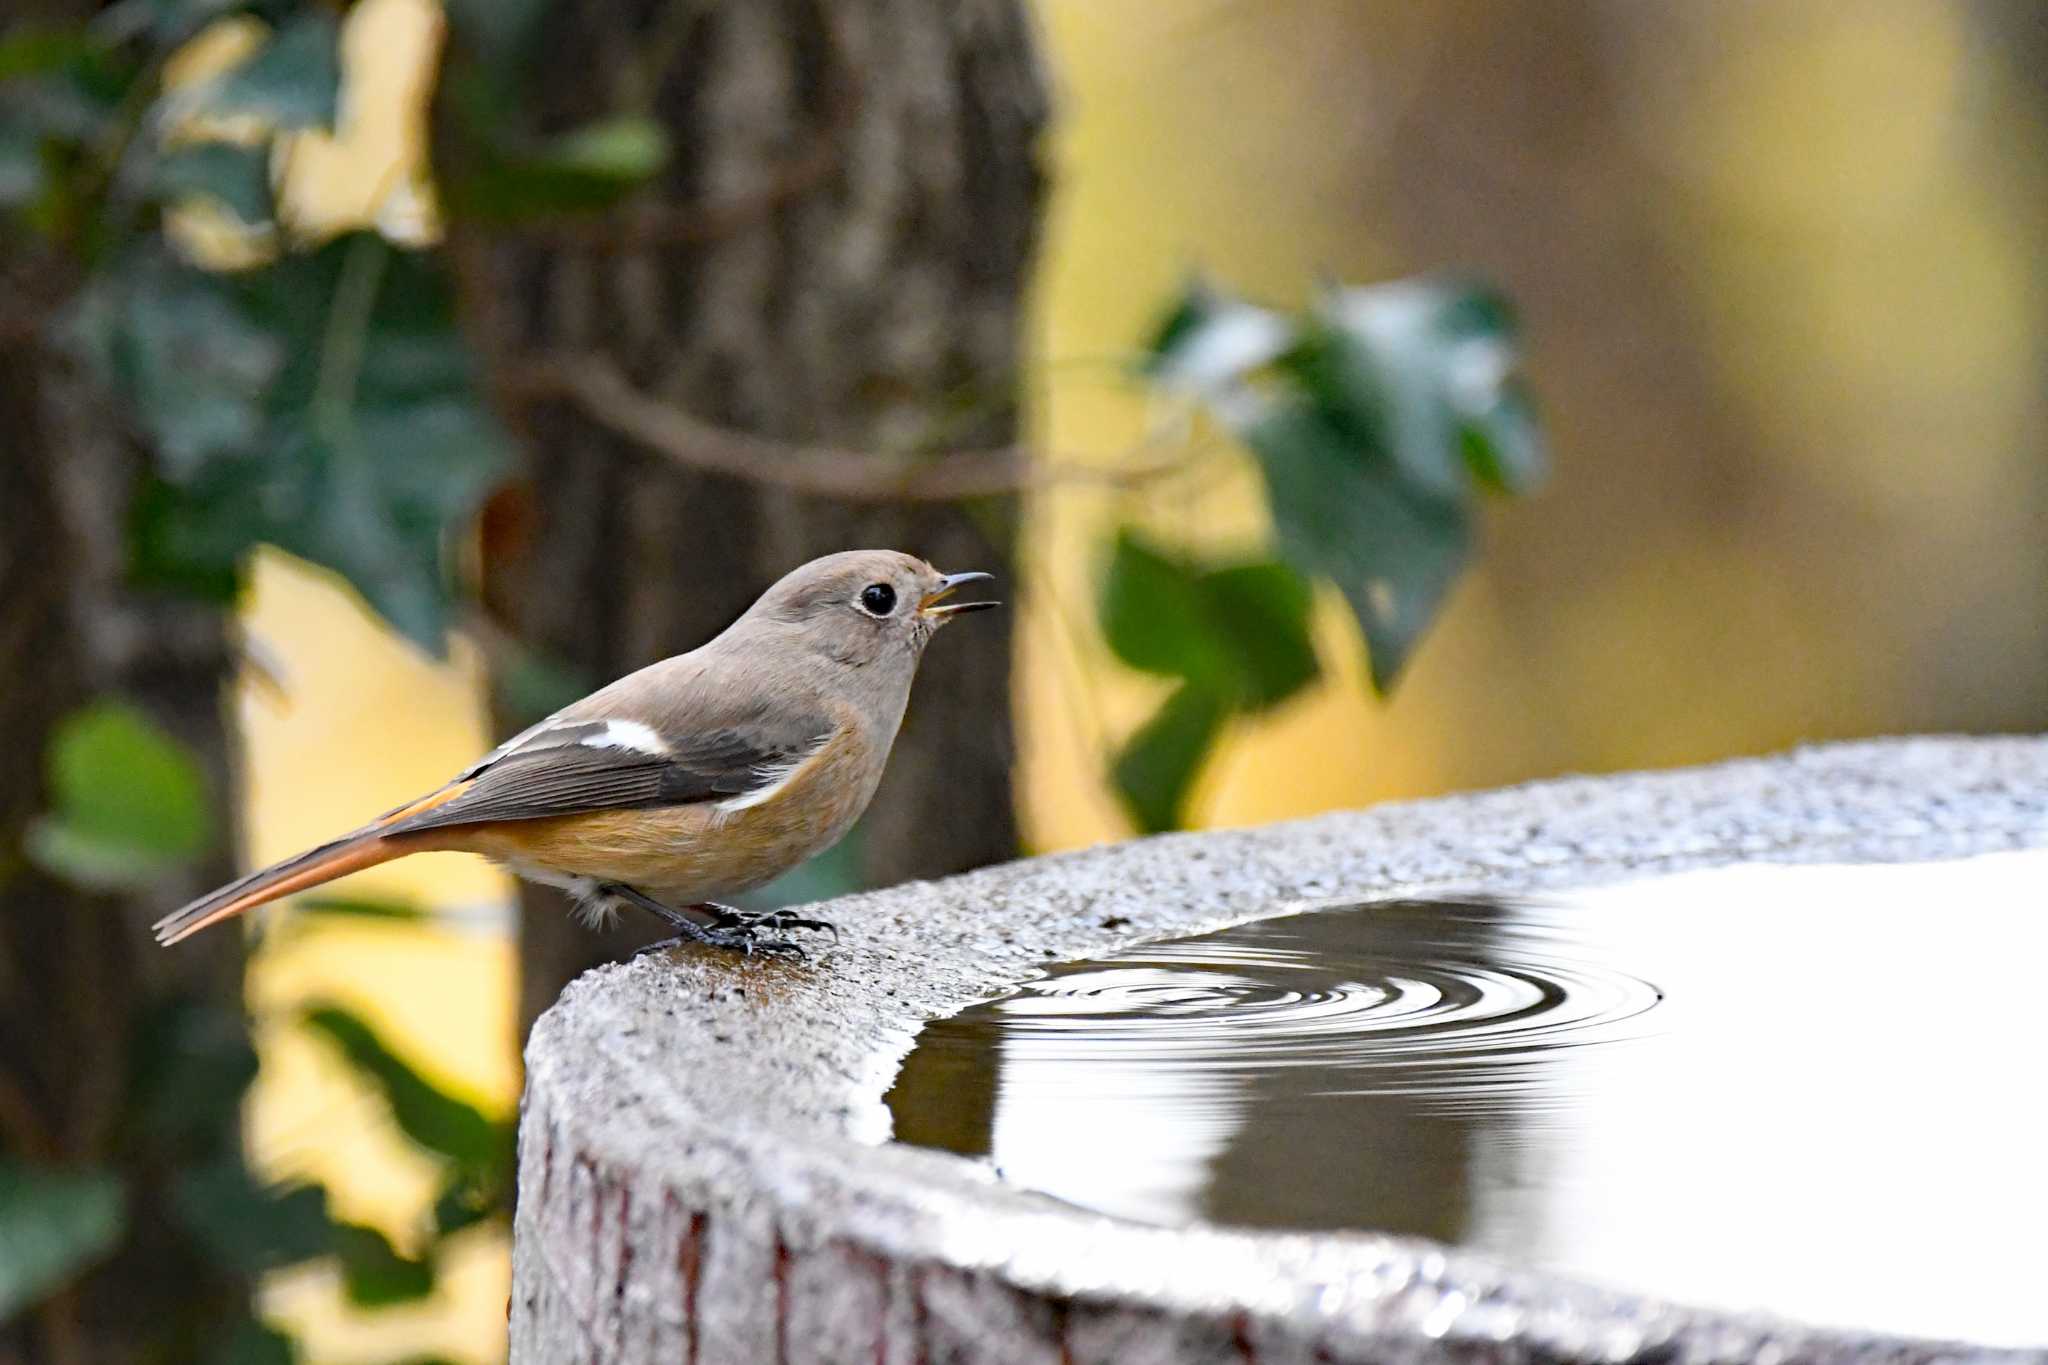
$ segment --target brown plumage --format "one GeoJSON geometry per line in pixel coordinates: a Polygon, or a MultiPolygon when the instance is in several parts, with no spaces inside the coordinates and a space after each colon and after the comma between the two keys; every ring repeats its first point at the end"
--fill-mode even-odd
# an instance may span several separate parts
{"type": "Polygon", "coordinates": [[[941,603],[961,583],[987,574],[943,575],[921,560],[891,551],[855,551],[813,560],[776,583],[739,620],[707,645],[632,673],[518,735],[442,787],[340,838],[250,874],[180,909],[157,924],[158,941],[169,944],[246,910],[413,852],[456,850],[482,854],[525,877],[563,886],[593,915],[630,902],[663,917],[685,939],[736,947],[791,951],[792,945],[760,937],[763,929],[829,927],[783,914],[749,918],[715,902],[760,885],[837,842],[865,808],[879,783],[925,644],[947,618],[993,602],[941,603]]]}

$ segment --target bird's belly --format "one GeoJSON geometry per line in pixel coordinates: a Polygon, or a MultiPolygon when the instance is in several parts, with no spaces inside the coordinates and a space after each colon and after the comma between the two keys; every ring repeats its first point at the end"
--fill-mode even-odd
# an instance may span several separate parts
{"type": "Polygon", "coordinates": [[[476,832],[474,850],[519,869],[542,869],[559,874],[564,881],[620,882],[674,906],[728,897],[764,884],[837,841],[846,825],[836,820],[814,825],[796,825],[771,806],[725,812],[707,804],[668,808],[607,811],[511,823],[476,832]]]}

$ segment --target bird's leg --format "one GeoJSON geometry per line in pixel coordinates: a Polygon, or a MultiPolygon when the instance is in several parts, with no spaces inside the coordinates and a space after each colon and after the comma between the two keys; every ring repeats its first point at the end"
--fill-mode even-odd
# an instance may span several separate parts
{"type": "Polygon", "coordinates": [[[670,926],[682,930],[699,927],[698,923],[681,911],[672,908],[623,883],[611,882],[601,884],[596,888],[599,895],[613,898],[635,906],[654,915],[670,926]]]}
{"type": "Polygon", "coordinates": [[[672,908],[623,883],[604,883],[597,891],[649,912],[677,931],[674,935],[636,949],[635,956],[689,943],[739,950],[748,954],[759,952],[800,958],[805,954],[799,945],[783,940],[761,937],[761,929],[808,927],[814,922],[785,918],[743,916],[722,906],[694,906],[681,910],[672,908]],[[712,917],[707,924],[689,912],[701,910],[712,917]]]}

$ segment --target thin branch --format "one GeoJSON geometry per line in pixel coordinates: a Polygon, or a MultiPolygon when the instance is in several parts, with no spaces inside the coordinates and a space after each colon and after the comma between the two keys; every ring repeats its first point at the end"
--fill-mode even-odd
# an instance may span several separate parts
{"type": "Polygon", "coordinates": [[[1078,463],[1048,464],[1034,461],[1024,445],[968,449],[909,456],[806,443],[793,443],[708,423],[633,386],[612,363],[594,356],[572,356],[521,368],[514,377],[513,390],[521,397],[564,397],[574,402],[587,417],[686,468],[846,501],[880,503],[942,502],[1014,494],[1058,483],[1087,482],[1126,487],[1170,475],[1188,466],[1185,451],[1150,463],[1101,466],[1078,463]]]}

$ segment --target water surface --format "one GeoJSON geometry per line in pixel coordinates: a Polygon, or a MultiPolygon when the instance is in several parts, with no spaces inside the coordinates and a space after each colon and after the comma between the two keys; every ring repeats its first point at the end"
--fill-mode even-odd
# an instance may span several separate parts
{"type": "Polygon", "coordinates": [[[2013,1344],[2048,1344],[2048,1013],[2048,855],[2010,854],[1935,865],[1725,868],[1538,900],[1395,901],[1271,920],[1052,969],[1017,992],[926,1027],[889,1096],[898,1140],[991,1158],[1006,1179],[1090,1208],[1143,1220],[1412,1233],[1688,1302],[1773,1311],[1820,1322],[2013,1344]]]}

